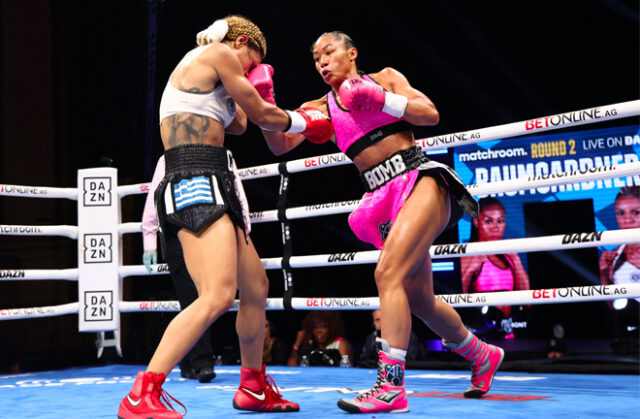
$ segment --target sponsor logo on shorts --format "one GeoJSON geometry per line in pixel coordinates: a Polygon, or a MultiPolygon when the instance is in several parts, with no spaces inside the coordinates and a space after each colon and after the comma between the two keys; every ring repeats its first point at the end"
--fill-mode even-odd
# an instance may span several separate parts
{"type": "Polygon", "coordinates": [[[380,234],[381,239],[383,242],[387,240],[386,239],[390,231],[392,225],[391,220],[387,220],[386,222],[380,224],[378,228],[378,230],[380,234]]]}
{"type": "Polygon", "coordinates": [[[364,172],[364,176],[370,189],[374,189],[385,184],[388,181],[399,174],[405,172],[407,168],[401,155],[395,155],[379,164],[373,168],[364,172]]]}

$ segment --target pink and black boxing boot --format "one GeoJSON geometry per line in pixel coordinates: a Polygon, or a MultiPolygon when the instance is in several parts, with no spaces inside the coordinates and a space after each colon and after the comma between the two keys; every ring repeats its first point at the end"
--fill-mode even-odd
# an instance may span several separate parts
{"type": "Polygon", "coordinates": [[[166,375],[162,373],[144,372],[140,371],[137,376],[132,389],[122,401],[119,406],[118,419],[182,419],[183,415],[177,412],[173,407],[169,401],[170,398],[179,404],[186,411],[185,406],[162,389],[162,385],[165,381],[166,375]],[[160,399],[161,398],[170,408],[170,409],[165,406],[160,399]]]}
{"type": "Polygon", "coordinates": [[[378,350],[378,357],[377,378],[376,382],[372,388],[366,392],[361,394],[353,399],[342,399],[338,401],[337,406],[350,413],[401,413],[409,411],[408,401],[404,384],[405,358],[392,354],[390,346],[386,340],[380,338],[376,338],[376,342],[378,350]]]}
{"type": "Polygon", "coordinates": [[[272,377],[265,375],[265,370],[266,366],[263,364],[261,370],[245,368],[241,368],[241,376],[240,385],[233,399],[233,407],[240,410],[245,410],[263,412],[296,412],[300,409],[298,404],[284,399],[278,390],[272,377]]]}
{"type": "Polygon", "coordinates": [[[504,352],[502,348],[483,342],[470,332],[462,342],[458,344],[447,342],[443,339],[443,345],[451,351],[463,357],[470,363],[472,372],[471,380],[472,386],[463,393],[466,398],[479,398],[488,392],[491,386],[494,377],[504,358],[504,352]]]}

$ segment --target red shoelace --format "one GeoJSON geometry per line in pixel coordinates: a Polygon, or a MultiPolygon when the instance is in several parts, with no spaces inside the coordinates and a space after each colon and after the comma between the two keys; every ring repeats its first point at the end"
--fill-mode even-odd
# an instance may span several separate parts
{"type": "Polygon", "coordinates": [[[172,405],[169,399],[173,400],[175,402],[181,406],[184,410],[183,416],[186,416],[187,412],[187,407],[178,400],[172,396],[165,390],[162,388],[161,383],[157,378],[158,376],[154,375],[153,378],[154,385],[154,389],[152,395],[152,401],[156,402],[156,406],[159,407],[166,408],[161,402],[164,401],[168,405],[171,410],[177,411],[172,405]]]}

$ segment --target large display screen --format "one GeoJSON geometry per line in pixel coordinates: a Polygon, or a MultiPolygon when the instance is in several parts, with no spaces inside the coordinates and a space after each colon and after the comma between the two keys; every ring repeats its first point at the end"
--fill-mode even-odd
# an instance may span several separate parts
{"type": "MultiPolygon", "coordinates": [[[[478,198],[481,206],[478,218],[463,217],[458,226],[460,243],[575,233],[583,233],[640,227],[640,173],[632,176],[521,190],[478,198]]],[[[533,136],[485,142],[455,148],[453,155],[454,168],[466,184],[480,184],[554,173],[579,171],[637,161],[640,153],[640,126],[628,126],[533,136]]],[[[640,282],[640,245],[623,245],[559,251],[483,256],[460,257],[461,286],[463,292],[486,292],[508,290],[552,288],[617,283],[640,282]]],[[[492,309],[498,327],[506,337],[513,337],[520,333],[549,334],[557,323],[579,333],[596,323],[606,335],[607,324],[602,321],[579,322],[570,320],[583,314],[590,318],[602,310],[613,312],[611,303],[578,303],[569,311],[552,306],[525,310],[521,307],[500,307],[492,309]],[[529,312],[525,318],[515,319],[524,312],[529,312]]]]}

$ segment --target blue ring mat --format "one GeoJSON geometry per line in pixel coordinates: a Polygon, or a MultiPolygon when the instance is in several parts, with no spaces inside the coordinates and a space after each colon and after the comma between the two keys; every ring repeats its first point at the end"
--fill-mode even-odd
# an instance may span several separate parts
{"type": "MultiPolygon", "coordinates": [[[[461,394],[469,385],[470,371],[406,370],[405,385],[409,393],[409,412],[400,414],[362,414],[355,417],[370,418],[382,417],[421,418],[467,417],[510,418],[640,418],[640,375],[526,373],[522,372],[498,372],[491,390],[483,399],[464,399],[461,394]]],[[[238,385],[240,366],[216,366],[217,377],[209,383],[183,379],[177,369],[171,372],[163,388],[188,407],[187,419],[243,417],[258,414],[265,418],[346,418],[349,414],[339,409],[336,404],[339,399],[355,397],[358,391],[368,390],[375,382],[376,370],[358,368],[273,366],[267,368],[267,374],[272,376],[284,397],[300,404],[301,412],[264,414],[235,410],[232,406],[232,399],[238,385]]],[[[99,367],[77,368],[0,376],[0,398],[3,402],[0,416],[8,418],[116,418],[119,402],[128,392],[138,371],[145,369],[142,365],[114,365],[99,367]]]]}

